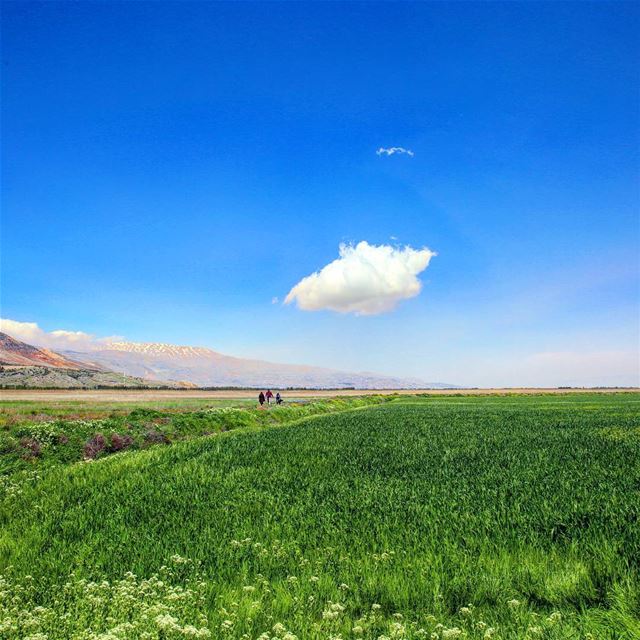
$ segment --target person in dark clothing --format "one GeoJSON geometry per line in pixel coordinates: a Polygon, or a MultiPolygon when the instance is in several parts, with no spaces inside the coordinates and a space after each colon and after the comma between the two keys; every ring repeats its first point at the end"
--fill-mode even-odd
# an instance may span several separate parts
{"type": "Polygon", "coordinates": [[[261,391],[259,394],[258,399],[261,406],[264,404],[265,400],[265,394],[261,391]]]}
{"type": "Polygon", "coordinates": [[[282,403],[282,399],[280,394],[278,391],[276,394],[276,404],[279,405],[282,403]]]}
{"type": "Polygon", "coordinates": [[[266,393],[266,399],[268,404],[270,404],[272,397],[273,399],[273,394],[270,389],[266,393]]]}

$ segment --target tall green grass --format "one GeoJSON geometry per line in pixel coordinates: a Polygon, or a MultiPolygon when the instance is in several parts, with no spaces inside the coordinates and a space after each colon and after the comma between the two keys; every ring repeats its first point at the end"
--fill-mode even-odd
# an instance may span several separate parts
{"type": "Polygon", "coordinates": [[[408,399],[307,419],[277,428],[241,429],[222,435],[106,457],[89,464],[55,465],[19,481],[5,497],[0,514],[0,566],[5,576],[0,588],[0,638],[155,638],[202,637],[247,639],[394,638],[640,638],[640,419],[636,396],[591,396],[585,397],[408,399]]]}

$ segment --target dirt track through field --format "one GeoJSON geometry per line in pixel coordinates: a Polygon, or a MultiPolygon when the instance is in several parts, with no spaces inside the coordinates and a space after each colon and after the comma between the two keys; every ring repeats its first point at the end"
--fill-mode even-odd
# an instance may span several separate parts
{"type": "MultiPolygon", "coordinates": [[[[147,402],[187,399],[255,399],[258,390],[0,390],[0,401],[61,402],[67,401],[102,402],[147,402]]],[[[478,389],[374,390],[285,390],[281,391],[288,399],[301,398],[323,398],[343,396],[357,396],[381,394],[390,395],[394,394],[405,395],[425,394],[437,396],[444,395],[471,395],[547,394],[614,393],[640,393],[640,389],[579,389],[503,388],[501,389],[478,389]]]]}

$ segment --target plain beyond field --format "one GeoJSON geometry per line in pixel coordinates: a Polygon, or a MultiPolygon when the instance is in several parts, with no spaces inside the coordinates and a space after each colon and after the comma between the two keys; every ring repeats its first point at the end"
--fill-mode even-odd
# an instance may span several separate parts
{"type": "MultiPolygon", "coordinates": [[[[163,390],[159,389],[137,390],[117,390],[112,389],[96,390],[41,390],[27,389],[23,390],[3,389],[0,393],[0,406],[4,401],[55,402],[73,401],[96,402],[144,402],[178,400],[211,399],[257,400],[258,389],[182,390],[163,390]]],[[[280,389],[285,399],[300,399],[327,398],[345,396],[392,395],[473,396],[494,395],[580,394],[589,393],[640,393],[640,388],[515,388],[432,389],[300,389],[294,390],[280,389]]]]}

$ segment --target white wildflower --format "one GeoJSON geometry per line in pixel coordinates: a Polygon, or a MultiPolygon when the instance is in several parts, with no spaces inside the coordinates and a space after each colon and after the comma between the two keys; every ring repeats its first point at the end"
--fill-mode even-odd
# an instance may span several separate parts
{"type": "Polygon", "coordinates": [[[554,624],[560,621],[562,617],[561,613],[557,611],[556,611],[552,613],[551,613],[547,620],[550,624],[554,624]]]}

